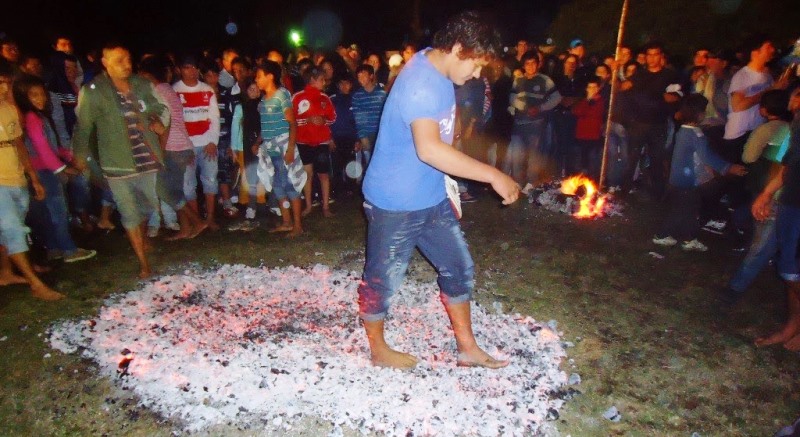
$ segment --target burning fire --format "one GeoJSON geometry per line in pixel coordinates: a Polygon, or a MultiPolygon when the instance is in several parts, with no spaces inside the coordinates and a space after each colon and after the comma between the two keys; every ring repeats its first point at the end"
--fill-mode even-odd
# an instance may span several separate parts
{"type": "Polygon", "coordinates": [[[583,175],[576,175],[562,181],[561,188],[561,193],[573,196],[577,194],[580,188],[584,187],[584,194],[579,198],[580,209],[572,215],[577,218],[591,218],[603,216],[608,195],[599,193],[597,187],[592,180],[583,175]]]}

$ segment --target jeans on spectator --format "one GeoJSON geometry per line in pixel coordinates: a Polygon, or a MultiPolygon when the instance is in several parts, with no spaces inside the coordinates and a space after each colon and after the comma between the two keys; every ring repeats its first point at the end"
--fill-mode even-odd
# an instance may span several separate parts
{"type": "Polygon", "coordinates": [[[91,204],[91,193],[88,180],[83,174],[78,174],[78,175],[71,177],[67,185],[68,189],[69,203],[76,214],[78,214],[89,211],[91,204]]]}
{"type": "Polygon", "coordinates": [[[515,125],[511,137],[503,165],[503,171],[514,178],[518,182],[525,183],[538,176],[537,168],[542,168],[545,163],[546,157],[542,150],[543,142],[543,135],[545,131],[546,123],[546,119],[537,119],[530,123],[523,125],[515,125]]]}
{"type": "Polygon", "coordinates": [[[556,161],[556,168],[557,174],[573,175],[579,171],[580,150],[576,143],[575,135],[576,121],[576,117],[567,109],[561,108],[554,111],[552,116],[555,140],[554,156],[556,161]]]}
{"type": "Polygon", "coordinates": [[[166,151],[164,158],[164,167],[158,172],[157,181],[157,193],[161,201],[167,204],[174,210],[180,210],[186,203],[186,196],[183,189],[186,171],[192,163],[194,157],[192,149],[184,151],[166,151]]]}
{"type": "Polygon", "coordinates": [[[390,211],[381,209],[367,202],[363,205],[368,222],[367,255],[363,278],[358,290],[359,311],[362,319],[368,321],[383,320],[387,313],[391,297],[404,279],[411,256],[417,247],[438,272],[438,282],[441,292],[440,296],[445,306],[470,301],[474,284],[474,265],[465,239],[448,198],[437,205],[418,211],[390,211]]]}
{"type": "Polygon", "coordinates": [[[794,282],[800,281],[800,273],[797,260],[798,243],[800,240],[800,207],[794,206],[778,205],[776,215],[776,227],[779,257],[778,258],[778,272],[784,280],[794,282]]]}
{"type": "Polygon", "coordinates": [[[688,241],[694,239],[700,226],[698,217],[702,202],[702,192],[700,187],[682,188],[670,186],[668,190],[669,207],[669,211],[657,236],[660,238],[671,236],[675,238],[679,241],[688,241]]]}
{"type": "Polygon", "coordinates": [[[776,220],[774,216],[763,221],[757,222],[752,241],[747,254],[728,284],[728,288],[739,293],[743,293],[752,283],[758,275],[776,254],[778,250],[778,245],[776,227],[776,220]]]}
{"type": "Polygon", "coordinates": [[[0,185],[0,244],[5,246],[9,255],[26,252],[28,251],[28,246],[27,235],[30,230],[25,224],[25,217],[28,209],[29,201],[29,192],[27,186],[10,186],[0,185]]]}
{"type": "Polygon", "coordinates": [[[44,187],[46,194],[44,199],[40,201],[34,199],[31,205],[32,224],[36,233],[40,234],[47,249],[62,251],[66,256],[75,252],[77,248],[69,232],[69,216],[63,186],[59,176],[48,170],[38,170],[37,172],[40,183],[44,187]]]}
{"type": "Polygon", "coordinates": [[[642,154],[643,149],[649,159],[649,167],[641,169],[643,175],[648,175],[651,193],[660,199],[666,189],[667,171],[666,164],[670,161],[666,154],[667,146],[666,142],[668,134],[666,121],[659,123],[651,123],[631,122],[627,130],[629,141],[629,162],[623,178],[623,189],[629,189],[633,181],[633,176],[642,154]]]}
{"type": "Polygon", "coordinates": [[[625,173],[629,160],[629,156],[627,132],[625,128],[622,124],[612,121],[610,133],[608,140],[607,173],[607,185],[612,186],[622,185],[623,175],[625,173]]]}
{"type": "Polygon", "coordinates": [[[204,195],[214,194],[218,194],[217,172],[218,174],[218,164],[217,155],[210,158],[205,154],[205,147],[194,147],[195,159],[193,163],[187,166],[184,181],[184,193],[187,201],[197,200],[197,180],[199,176],[204,195]]]}
{"type": "Polygon", "coordinates": [[[291,200],[297,199],[300,197],[300,193],[296,190],[289,180],[288,173],[283,156],[270,156],[275,170],[272,183],[273,193],[276,199],[285,199],[287,198],[291,200]]]}

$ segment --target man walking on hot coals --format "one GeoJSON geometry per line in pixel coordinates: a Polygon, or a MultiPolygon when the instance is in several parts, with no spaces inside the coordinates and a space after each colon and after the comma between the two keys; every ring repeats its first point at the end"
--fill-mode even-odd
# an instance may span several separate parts
{"type": "Polygon", "coordinates": [[[494,359],[478,345],[472,330],[470,302],[474,281],[474,266],[457,218],[445,190],[445,174],[486,182],[509,204],[517,200],[520,188],[514,180],[494,168],[471,158],[453,148],[455,116],[455,100],[453,84],[461,85],[472,77],[479,78],[480,71],[497,52],[500,42],[498,32],[474,12],[464,12],[454,17],[434,36],[433,47],[416,53],[399,75],[384,107],[374,154],[363,184],[365,213],[368,219],[367,254],[365,269],[359,289],[360,314],[370,346],[372,363],[377,366],[396,368],[411,368],[417,364],[417,357],[391,348],[384,339],[384,322],[391,297],[403,280],[413,251],[417,247],[436,268],[443,302],[452,325],[458,349],[457,362],[458,366],[505,367],[509,361],[494,359]]]}

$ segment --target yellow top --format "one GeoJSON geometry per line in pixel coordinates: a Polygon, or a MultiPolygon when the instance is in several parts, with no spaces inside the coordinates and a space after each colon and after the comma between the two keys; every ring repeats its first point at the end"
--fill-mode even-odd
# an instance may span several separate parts
{"type": "Polygon", "coordinates": [[[0,102],[0,185],[5,186],[25,186],[27,183],[22,165],[18,157],[14,141],[22,135],[22,129],[16,108],[8,102],[0,102]]]}

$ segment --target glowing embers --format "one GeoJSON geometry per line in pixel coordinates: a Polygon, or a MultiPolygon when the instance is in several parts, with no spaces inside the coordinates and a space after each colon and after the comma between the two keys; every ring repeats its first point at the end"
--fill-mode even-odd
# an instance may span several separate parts
{"type": "Polygon", "coordinates": [[[307,269],[291,267],[269,269],[240,266],[222,266],[212,271],[188,271],[143,284],[142,288],[110,298],[91,321],[71,320],[60,322],[50,330],[50,344],[65,353],[76,353],[97,363],[98,372],[133,392],[142,404],[191,433],[217,426],[244,427],[259,435],[259,427],[280,436],[287,433],[319,435],[319,430],[302,429],[304,416],[329,421],[332,435],[342,435],[343,427],[365,435],[498,435],[519,436],[553,434],[553,421],[565,399],[558,395],[568,378],[559,366],[565,354],[556,327],[519,315],[493,314],[475,304],[471,316],[478,342],[491,354],[512,360],[510,366],[496,371],[456,367],[457,353],[451,328],[435,283],[404,282],[395,295],[386,325],[389,344],[420,357],[421,364],[412,371],[402,372],[370,366],[367,341],[358,317],[356,298],[361,275],[317,266],[307,269]]]}
{"type": "Polygon", "coordinates": [[[584,175],[576,175],[562,181],[561,188],[561,193],[572,196],[577,196],[579,200],[579,209],[571,215],[577,218],[589,218],[602,217],[605,213],[605,209],[608,199],[608,195],[599,193],[597,187],[593,181],[584,175]]]}

